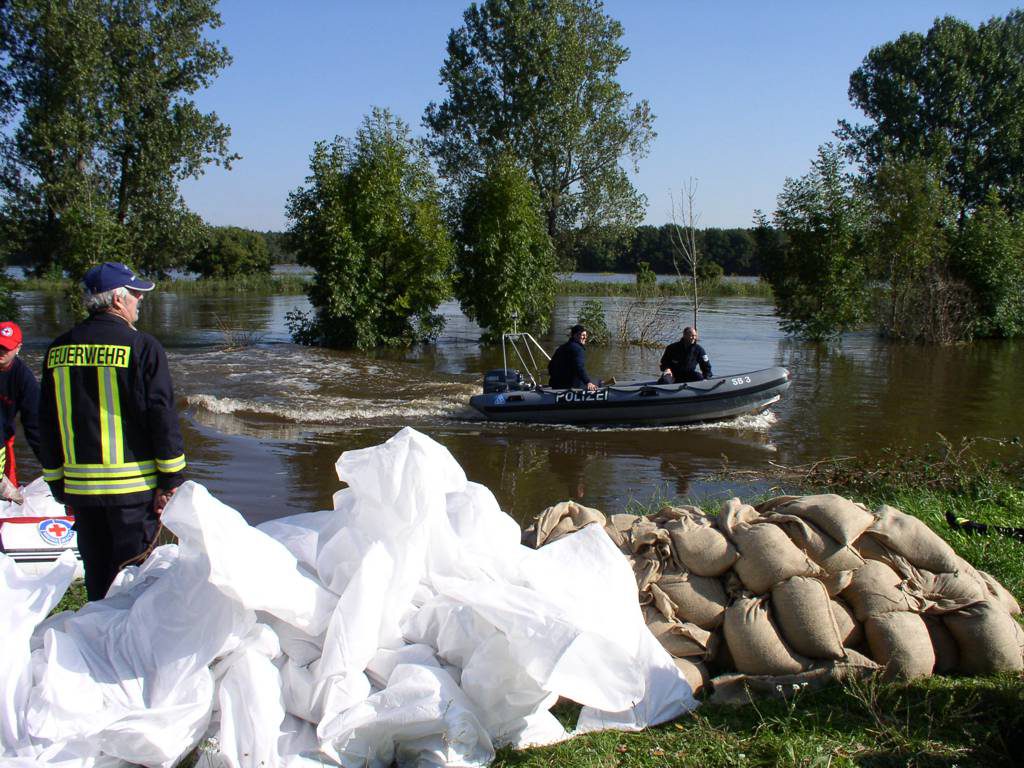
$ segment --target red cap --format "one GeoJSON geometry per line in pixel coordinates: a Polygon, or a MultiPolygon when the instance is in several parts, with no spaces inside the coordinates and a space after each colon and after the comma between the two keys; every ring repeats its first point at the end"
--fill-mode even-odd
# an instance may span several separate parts
{"type": "Polygon", "coordinates": [[[8,350],[14,349],[22,344],[22,332],[20,328],[16,323],[9,321],[0,322],[0,348],[8,350]]]}

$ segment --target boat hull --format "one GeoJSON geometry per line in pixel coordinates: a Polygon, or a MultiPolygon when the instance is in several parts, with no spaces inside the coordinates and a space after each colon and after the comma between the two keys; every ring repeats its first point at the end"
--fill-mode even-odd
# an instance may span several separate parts
{"type": "Polygon", "coordinates": [[[788,369],[776,367],[747,373],[682,384],[657,384],[653,382],[640,382],[604,387],[593,393],[577,390],[557,390],[542,388],[537,390],[490,393],[473,396],[470,401],[472,407],[489,419],[502,421],[556,424],[610,424],[669,425],[721,420],[761,411],[778,401],[791,384],[788,369]]]}

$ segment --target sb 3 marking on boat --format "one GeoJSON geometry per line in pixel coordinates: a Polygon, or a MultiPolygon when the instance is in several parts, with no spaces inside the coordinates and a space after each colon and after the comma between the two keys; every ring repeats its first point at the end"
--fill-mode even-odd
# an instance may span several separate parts
{"type": "Polygon", "coordinates": [[[608,401],[608,390],[588,391],[582,391],[568,390],[570,391],[560,392],[556,395],[556,403],[566,403],[573,404],[585,402],[608,401]]]}
{"type": "Polygon", "coordinates": [[[751,383],[751,380],[749,376],[742,376],[738,377],[731,378],[732,385],[737,386],[751,383]]]}

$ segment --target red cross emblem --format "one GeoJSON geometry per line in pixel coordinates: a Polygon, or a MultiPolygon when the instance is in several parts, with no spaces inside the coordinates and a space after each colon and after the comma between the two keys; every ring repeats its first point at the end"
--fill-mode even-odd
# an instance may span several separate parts
{"type": "Polygon", "coordinates": [[[59,522],[54,521],[46,530],[55,537],[59,539],[63,537],[67,531],[67,527],[59,522]]]}

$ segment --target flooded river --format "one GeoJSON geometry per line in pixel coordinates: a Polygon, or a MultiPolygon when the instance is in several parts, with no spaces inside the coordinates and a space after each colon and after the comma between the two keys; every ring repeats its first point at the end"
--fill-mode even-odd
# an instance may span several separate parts
{"type": "MultiPolygon", "coordinates": [[[[365,354],[305,348],[290,344],[284,315],[294,307],[309,308],[304,297],[206,297],[156,293],[143,301],[141,327],[156,335],[167,347],[180,405],[190,476],[253,521],[329,507],[332,494],[340,487],[333,466],[341,451],[378,444],[408,424],[446,445],[473,480],[492,488],[503,508],[522,521],[561,499],[573,498],[609,512],[620,512],[631,502],[670,498],[715,499],[758,492],[774,486],[775,465],[802,464],[829,456],[873,454],[888,446],[932,443],[939,432],[951,439],[973,435],[1007,437],[1024,433],[1024,343],[986,342],[944,349],[887,343],[868,333],[849,334],[828,347],[798,342],[782,334],[768,302],[746,298],[708,300],[701,314],[701,339],[719,376],[783,364],[794,373],[793,387],[769,412],[715,425],[638,429],[505,425],[485,421],[467,406],[484,370],[501,367],[501,348],[480,347],[477,328],[451,303],[441,307],[449,322],[437,344],[418,350],[365,354]],[[723,467],[746,471],[732,476],[723,467]],[[764,479],[751,481],[748,469],[764,479]]],[[[37,373],[46,344],[70,323],[59,297],[31,292],[20,294],[25,359],[37,373]]],[[[593,377],[642,378],[655,375],[661,350],[615,343],[588,351],[588,369],[593,377]]],[[[656,336],[675,341],[690,316],[683,299],[671,299],[657,306],[656,336]]],[[[562,341],[584,298],[561,297],[556,308],[557,335],[541,340],[549,351],[562,341]]],[[[613,335],[628,302],[621,298],[602,299],[613,335]]],[[[23,483],[38,474],[38,463],[22,443],[18,455],[23,483]]]]}

